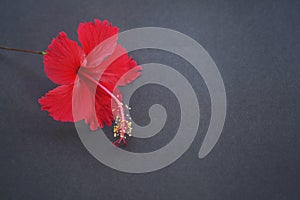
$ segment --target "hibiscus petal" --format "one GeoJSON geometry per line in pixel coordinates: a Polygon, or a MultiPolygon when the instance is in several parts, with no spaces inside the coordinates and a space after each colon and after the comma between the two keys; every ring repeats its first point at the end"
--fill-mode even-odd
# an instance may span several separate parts
{"type": "Polygon", "coordinates": [[[82,64],[82,67],[89,68],[94,68],[99,65],[109,56],[113,53],[116,47],[117,43],[117,35],[113,35],[113,36],[105,40],[96,46],[88,55],[84,60],[82,64]]]}
{"type": "Polygon", "coordinates": [[[76,77],[77,72],[83,60],[84,56],[84,52],[75,41],[70,40],[64,32],[60,32],[58,36],[54,39],[53,39],[51,43],[48,47],[44,56],[44,66],[45,72],[49,79],[55,83],[60,85],[69,84],[73,83],[76,77]]]}
{"type": "Polygon", "coordinates": [[[111,55],[95,68],[91,69],[89,69],[89,73],[94,75],[92,76],[96,78],[96,79],[106,83],[110,83],[119,86],[123,86],[131,82],[137,78],[140,74],[140,72],[142,69],[132,58],[127,55],[126,49],[121,46],[122,45],[117,45],[116,49],[115,50],[112,55],[111,55]]]}
{"type": "Polygon", "coordinates": [[[75,81],[73,91],[73,96],[72,100],[73,108],[73,116],[75,120],[76,121],[80,120],[89,116],[90,110],[92,110],[94,107],[94,99],[91,92],[91,88],[86,84],[89,84],[85,82],[82,80],[78,80],[80,81],[75,81]]]}
{"type": "Polygon", "coordinates": [[[94,111],[91,111],[89,115],[85,118],[85,123],[88,124],[89,124],[90,130],[94,131],[95,130],[96,130],[100,127],[97,119],[96,114],[94,111]]]}
{"type": "Polygon", "coordinates": [[[88,56],[91,51],[98,45],[102,42],[111,37],[118,34],[118,30],[119,31],[117,27],[113,26],[106,20],[105,19],[102,23],[100,20],[96,19],[92,22],[80,23],[78,29],[78,39],[80,42],[83,48],[86,55],[88,56]]]}
{"type": "Polygon", "coordinates": [[[44,96],[39,99],[39,102],[41,105],[42,110],[46,110],[53,119],[65,122],[75,122],[80,120],[88,116],[89,112],[91,109],[93,104],[93,100],[90,94],[89,88],[82,82],[76,80],[75,84],[65,85],[60,86],[50,91],[44,96]]]}
{"type": "Polygon", "coordinates": [[[72,96],[73,84],[69,84],[71,85],[63,85],[51,90],[38,100],[41,105],[41,110],[46,110],[53,119],[65,122],[74,122],[72,111],[72,96]]]}
{"type": "MultiPolygon", "coordinates": [[[[95,103],[95,109],[97,114],[98,124],[99,122],[101,129],[105,123],[107,126],[111,126],[114,119],[114,113],[113,111],[117,109],[117,103],[112,99],[110,95],[109,95],[102,89],[98,87],[96,92],[95,103]]],[[[112,84],[102,83],[101,84],[114,94],[121,102],[121,95],[120,91],[112,84]]]]}
{"type": "MultiPolygon", "coordinates": [[[[90,128],[91,130],[95,130],[100,127],[101,128],[105,127],[104,126],[104,125],[111,126],[113,121],[116,114],[117,103],[113,100],[112,99],[110,95],[101,88],[97,86],[95,97],[95,103],[93,108],[90,112],[89,116],[86,118],[85,123],[90,124],[90,128]]],[[[114,88],[114,85],[105,83],[100,83],[116,96],[121,102],[122,98],[120,91],[116,88],[114,88]]]]}

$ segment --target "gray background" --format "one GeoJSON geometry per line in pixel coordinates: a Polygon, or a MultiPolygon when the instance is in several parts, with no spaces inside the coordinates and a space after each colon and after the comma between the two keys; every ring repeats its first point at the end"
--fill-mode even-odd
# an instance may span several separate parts
{"type": "MultiPolygon", "coordinates": [[[[105,166],[92,157],[83,146],[76,132],[74,124],[57,122],[41,111],[37,99],[55,86],[44,74],[41,56],[19,53],[0,51],[0,85],[0,124],[1,130],[0,149],[0,199],[176,199],[290,199],[299,199],[300,171],[299,102],[300,98],[299,42],[299,3],[295,1],[146,1],[57,1],[21,1],[2,0],[0,4],[0,19],[1,23],[0,44],[15,47],[43,50],[58,33],[63,30],[73,39],[77,38],[76,28],[79,22],[92,20],[96,18],[109,20],[122,31],[137,27],[154,26],[169,28],[179,31],[197,40],[210,54],[216,63],[223,78],[227,94],[228,106],[227,116],[223,132],[219,141],[211,153],[203,160],[198,159],[198,152],[209,122],[210,112],[210,102],[206,86],[190,64],[175,55],[157,50],[143,50],[130,53],[138,63],[157,62],[171,66],[182,73],[190,82],[198,95],[200,108],[202,112],[199,132],[189,150],[173,164],[161,170],[146,174],[129,174],[116,171],[105,166]]],[[[129,139],[128,151],[147,152],[163,146],[170,141],[176,132],[179,120],[178,102],[166,88],[155,85],[149,85],[142,88],[133,95],[131,102],[133,118],[141,125],[149,123],[149,119],[147,115],[149,106],[159,102],[166,107],[169,116],[165,128],[152,139],[129,139]]],[[[107,135],[111,129],[106,128],[107,135]]]]}

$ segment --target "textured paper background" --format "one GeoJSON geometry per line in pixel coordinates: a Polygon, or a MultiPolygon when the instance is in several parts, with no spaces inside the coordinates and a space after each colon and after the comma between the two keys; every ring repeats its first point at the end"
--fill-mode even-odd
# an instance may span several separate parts
{"type": "MultiPolygon", "coordinates": [[[[116,171],[105,166],[92,157],[83,146],[72,123],[58,123],[41,111],[37,99],[56,86],[46,78],[43,69],[42,56],[0,51],[0,86],[0,124],[1,130],[0,149],[0,199],[173,199],[225,199],[253,199],[294,200],[299,199],[300,172],[299,103],[300,98],[299,63],[299,10],[300,6],[298,1],[116,1],[65,1],[13,1],[3,0],[0,5],[0,19],[1,23],[0,40],[1,45],[39,50],[44,50],[58,32],[64,30],[72,40],[77,38],[76,28],[79,22],[92,20],[96,18],[109,20],[122,31],[137,27],[154,26],[169,28],[179,31],[197,40],[209,53],[216,63],[223,78],[227,94],[228,110],[224,129],[219,141],[211,153],[203,160],[198,159],[198,152],[209,123],[210,111],[210,102],[206,86],[190,64],[175,55],[155,50],[146,50],[130,53],[138,63],[156,62],[172,66],[188,79],[197,93],[202,114],[199,132],[189,150],[176,162],[164,169],[146,174],[129,174],[116,171]]],[[[168,122],[162,132],[151,139],[129,139],[128,151],[145,152],[159,148],[172,139],[178,126],[178,102],[166,88],[150,85],[140,90],[132,98],[132,106],[138,108],[133,114],[139,124],[148,124],[147,106],[159,102],[166,106],[169,116],[168,122]]]]}

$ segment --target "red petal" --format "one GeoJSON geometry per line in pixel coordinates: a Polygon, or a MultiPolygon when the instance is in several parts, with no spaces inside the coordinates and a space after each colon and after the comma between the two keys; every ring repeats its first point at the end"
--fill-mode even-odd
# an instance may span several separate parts
{"type": "Polygon", "coordinates": [[[123,86],[131,82],[137,78],[140,74],[140,71],[143,69],[130,57],[129,57],[125,49],[121,45],[117,45],[116,49],[115,50],[112,55],[111,55],[95,68],[91,68],[87,69],[89,74],[91,74],[93,77],[102,82],[109,83],[118,86],[123,86]]]}
{"type": "Polygon", "coordinates": [[[60,32],[58,36],[54,39],[53,39],[46,52],[46,55],[44,55],[44,66],[45,72],[51,81],[57,84],[70,84],[74,82],[78,69],[81,65],[84,55],[83,51],[75,41],[70,40],[64,32],[60,32]]]}
{"type": "Polygon", "coordinates": [[[46,110],[53,119],[65,122],[65,121],[70,122],[74,122],[72,111],[72,95],[73,85],[71,84],[69,85],[63,85],[51,90],[44,96],[39,99],[39,103],[41,104],[41,108],[42,110],[46,110]]]}
{"type": "Polygon", "coordinates": [[[107,79],[108,82],[112,82],[113,83],[118,85],[116,86],[123,86],[133,81],[140,76],[141,71],[142,67],[137,65],[136,61],[134,61],[131,57],[130,58],[126,52],[125,48],[124,48],[120,45],[118,45],[115,51],[112,56],[109,57],[108,62],[111,60],[114,60],[105,71],[101,78],[102,81],[105,81],[107,79]],[[116,59],[113,57],[118,57],[116,56],[121,56],[116,59]]]}
{"type": "Polygon", "coordinates": [[[78,38],[80,42],[81,43],[85,53],[87,55],[99,44],[105,40],[113,36],[114,35],[118,34],[118,28],[114,26],[113,26],[106,20],[105,19],[102,23],[100,20],[96,19],[92,22],[80,23],[78,29],[78,38]]]}
{"type": "Polygon", "coordinates": [[[92,95],[91,94],[91,89],[87,84],[87,83],[81,80],[75,82],[73,90],[73,97],[72,101],[73,105],[73,116],[75,120],[76,121],[80,120],[89,116],[90,110],[92,110],[94,105],[94,100],[92,95]]]}
{"type": "Polygon", "coordinates": [[[84,60],[82,64],[83,67],[88,68],[94,68],[101,64],[104,60],[114,52],[117,45],[117,35],[115,35],[105,40],[96,46],[88,55],[84,60]]]}
{"type": "Polygon", "coordinates": [[[96,116],[95,111],[91,111],[89,115],[85,118],[85,123],[88,124],[89,124],[90,128],[92,131],[96,130],[100,127],[96,116]]]}
{"type": "MultiPolygon", "coordinates": [[[[104,90],[99,87],[98,86],[96,90],[95,101],[95,108],[90,114],[89,118],[87,120],[86,118],[86,123],[90,123],[90,127],[93,131],[99,127],[103,129],[104,125],[111,126],[114,119],[113,110],[117,108],[117,103],[113,100],[112,100],[111,96],[104,91],[104,90]]],[[[105,87],[117,97],[121,101],[122,99],[121,94],[117,88],[115,88],[112,84],[100,83],[105,87]]]]}
{"type": "Polygon", "coordinates": [[[65,85],[60,86],[50,91],[44,96],[39,99],[39,103],[41,104],[42,110],[46,110],[53,119],[65,122],[66,121],[71,122],[78,121],[88,116],[89,112],[92,108],[93,102],[91,97],[89,88],[82,82],[76,80],[75,84],[65,85]]]}
{"type": "MultiPolygon", "coordinates": [[[[104,90],[99,87],[97,87],[95,99],[95,108],[99,125],[102,129],[105,123],[107,126],[111,126],[114,119],[113,112],[113,110],[117,108],[117,103],[112,99],[110,95],[107,94],[104,90]]],[[[111,92],[121,101],[122,99],[120,91],[112,84],[105,83],[101,82],[101,84],[105,87],[111,92]]]]}

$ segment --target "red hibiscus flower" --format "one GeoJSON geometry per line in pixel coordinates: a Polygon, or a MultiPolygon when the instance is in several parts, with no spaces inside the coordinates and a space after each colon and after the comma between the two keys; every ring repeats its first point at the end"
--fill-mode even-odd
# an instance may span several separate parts
{"type": "Polygon", "coordinates": [[[48,47],[44,56],[44,67],[46,74],[50,80],[59,85],[58,87],[50,91],[39,99],[42,110],[46,110],[53,119],[66,122],[76,122],[83,119],[89,125],[91,130],[95,130],[100,127],[101,128],[105,125],[111,126],[114,119],[116,124],[114,128],[114,133],[120,137],[115,144],[118,145],[122,140],[125,145],[125,134],[131,134],[131,123],[126,120],[124,116],[124,106],[122,103],[122,97],[117,87],[126,85],[136,79],[140,74],[141,67],[129,56],[124,48],[117,43],[118,28],[113,26],[107,21],[102,21],[95,19],[94,22],[80,23],[78,30],[78,38],[82,47],[79,46],[77,42],[70,40],[64,32],[60,32],[58,36],[54,39],[48,47]]]}

